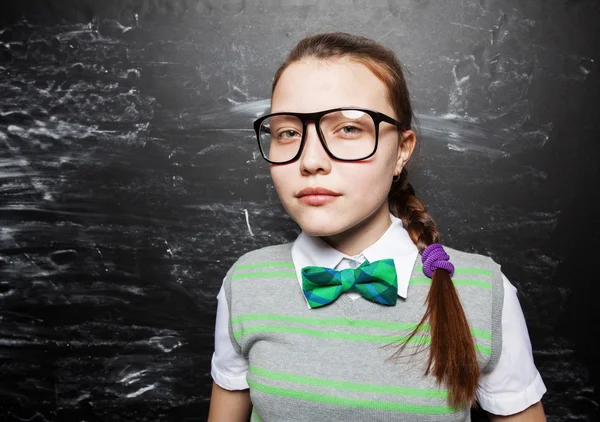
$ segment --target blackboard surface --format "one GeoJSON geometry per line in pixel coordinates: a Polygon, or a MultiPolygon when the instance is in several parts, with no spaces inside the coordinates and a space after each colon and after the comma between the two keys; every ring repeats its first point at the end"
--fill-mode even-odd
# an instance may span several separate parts
{"type": "Polygon", "coordinates": [[[438,221],[446,245],[492,256],[517,288],[528,323],[536,363],[549,391],[543,401],[549,421],[595,421],[600,401],[598,256],[599,225],[600,79],[600,3],[592,0],[520,1],[480,0],[327,1],[300,0],[228,1],[21,1],[2,3],[0,10],[0,421],[205,421],[211,384],[210,372],[216,299],[223,275],[236,258],[250,249],[293,240],[300,231],[280,206],[266,167],[257,152],[250,122],[269,108],[269,88],[274,72],[288,51],[302,36],[319,31],[346,31],[375,38],[394,50],[405,65],[419,124],[420,149],[411,162],[411,176],[418,193],[438,221]]]}

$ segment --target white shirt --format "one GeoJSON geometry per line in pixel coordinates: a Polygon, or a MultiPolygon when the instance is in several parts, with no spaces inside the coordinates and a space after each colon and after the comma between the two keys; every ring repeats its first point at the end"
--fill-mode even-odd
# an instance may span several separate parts
{"type": "MultiPolygon", "coordinates": [[[[534,363],[530,341],[523,313],[518,300],[516,289],[503,274],[504,296],[501,324],[502,330],[502,351],[496,367],[490,372],[480,376],[477,391],[477,399],[484,410],[497,415],[510,415],[520,412],[540,400],[547,390],[534,363]]],[[[418,254],[418,250],[403,227],[401,220],[390,214],[393,223],[384,234],[372,245],[356,256],[349,256],[331,247],[320,238],[310,236],[302,232],[295,241],[292,247],[292,260],[297,272],[300,289],[302,285],[300,271],[304,266],[314,265],[338,269],[355,268],[366,260],[373,261],[392,257],[395,263],[398,282],[398,295],[406,299],[410,277],[418,254]]],[[[215,349],[211,364],[211,374],[216,384],[227,390],[241,390],[249,388],[246,379],[248,368],[248,361],[234,350],[229,335],[229,310],[223,287],[217,296],[218,304],[215,331],[215,349]]],[[[361,296],[355,292],[344,292],[354,300],[361,296]]]]}

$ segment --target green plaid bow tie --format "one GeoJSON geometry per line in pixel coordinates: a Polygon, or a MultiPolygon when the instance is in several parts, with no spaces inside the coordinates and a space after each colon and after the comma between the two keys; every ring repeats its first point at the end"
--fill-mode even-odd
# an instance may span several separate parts
{"type": "Polygon", "coordinates": [[[308,266],[301,269],[303,292],[311,308],[319,307],[333,302],[345,291],[356,291],[368,300],[385,305],[394,306],[397,300],[397,277],[393,259],[384,259],[370,263],[366,261],[355,269],[346,269],[339,271],[334,269],[316,266],[308,266]]]}

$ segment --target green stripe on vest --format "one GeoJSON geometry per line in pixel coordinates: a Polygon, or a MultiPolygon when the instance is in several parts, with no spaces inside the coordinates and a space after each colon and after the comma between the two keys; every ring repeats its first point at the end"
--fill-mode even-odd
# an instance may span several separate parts
{"type": "Polygon", "coordinates": [[[405,396],[446,399],[449,393],[445,390],[435,389],[425,389],[402,387],[391,385],[384,385],[359,383],[319,378],[265,370],[251,365],[249,371],[253,375],[274,380],[279,380],[294,383],[346,390],[369,393],[375,393],[405,396]]]}
{"type": "MultiPolygon", "coordinates": [[[[453,284],[458,287],[464,286],[468,286],[482,288],[490,290],[492,289],[492,283],[487,281],[470,279],[460,278],[452,278],[453,284]]],[[[409,285],[416,285],[423,284],[430,285],[431,283],[431,279],[427,277],[416,277],[412,276],[410,280],[409,285]]]]}
{"type": "Polygon", "coordinates": [[[358,408],[382,410],[395,412],[434,415],[455,414],[457,409],[447,406],[420,405],[375,400],[359,399],[350,399],[342,397],[310,392],[271,386],[249,379],[248,380],[249,387],[258,391],[272,395],[316,402],[332,405],[342,406],[354,408],[358,408]]]}
{"type": "MultiPolygon", "coordinates": [[[[352,320],[345,318],[319,318],[299,317],[283,315],[257,314],[249,314],[247,315],[241,315],[233,319],[231,322],[233,326],[237,325],[243,322],[258,321],[268,321],[287,322],[323,326],[345,326],[357,328],[373,328],[400,331],[413,331],[416,327],[418,323],[400,322],[393,322],[374,320],[352,320]]],[[[491,340],[491,333],[479,329],[471,328],[471,333],[476,336],[483,339],[491,340]]],[[[427,324],[422,324],[418,331],[429,331],[431,325],[427,324]]]]}
{"type": "MultiPolygon", "coordinates": [[[[244,328],[234,332],[235,339],[239,340],[244,336],[257,333],[282,333],[303,335],[307,336],[358,342],[389,343],[403,343],[408,336],[388,335],[380,335],[356,333],[349,333],[326,331],[321,331],[298,327],[271,325],[263,325],[261,326],[255,326],[244,328]]],[[[414,335],[408,342],[409,344],[428,345],[431,343],[431,337],[423,335],[414,335]]],[[[475,349],[479,352],[486,355],[491,355],[491,348],[475,343],[475,349]]]]}

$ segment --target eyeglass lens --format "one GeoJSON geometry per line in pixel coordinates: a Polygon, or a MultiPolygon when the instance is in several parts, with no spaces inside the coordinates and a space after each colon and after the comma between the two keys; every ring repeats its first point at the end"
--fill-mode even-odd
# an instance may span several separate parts
{"type": "MultiPolygon", "coordinates": [[[[344,110],[327,113],[320,120],[320,128],[328,149],[336,158],[349,160],[367,157],[374,151],[376,142],[376,129],[374,120],[369,114],[359,110],[344,110]]],[[[263,153],[271,162],[279,163],[291,160],[298,154],[301,144],[303,128],[302,121],[296,116],[283,114],[269,117],[262,122],[259,132],[259,137],[263,153]]]]}

